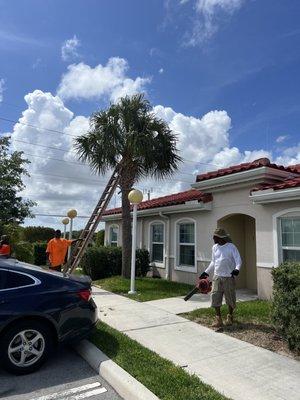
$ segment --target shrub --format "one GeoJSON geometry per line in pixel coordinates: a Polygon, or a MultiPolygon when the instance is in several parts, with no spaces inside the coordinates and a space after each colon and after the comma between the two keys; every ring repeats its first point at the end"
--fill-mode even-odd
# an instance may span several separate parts
{"type": "Polygon", "coordinates": [[[136,276],[143,277],[145,277],[150,267],[150,258],[149,251],[145,249],[137,249],[136,254],[136,276]]]}
{"type": "Polygon", "coordinates": [[[96,233],[96,237],[95,244],[98,246],[104,246],[104,240],[105,234],[105,230],[101,230],[96,233]]]}
{"type": "MultiPolygon", "coordinates": [[[[101,279],[121,274],[122,266],[122,249],[119,247],[101,247],[93,246],[88,248],[81,262],[81,266],[85,274],[89,275],[93,280],[101,279]]],[[[137,250],[136,259],[136,276],[145,276],[149,268],[149,252],[146,250],[137,250]]]]}
{"type": "Polygon", "coordinates": [[[81,263],[84,273],[90,276],[92,280],[95,280],[121,274],[122,264],[122,252],[121,248],[117,247],[101,247],[93,246],[88,248],[83,257],[81,263]]]}
{"type": "Polygon", "coordinates": [[[39,266],[44,265],[46,265],[46,253],[47,243],[45,242],[41,243],[34,243],[33,248],[33,252],[34,264],[39,266]]]}
{"type": "Polygon", "coordinates": [[[285,262],[279,267],[274,269],[272,272],[274,282],[273,291],[272,315],[274,324],[277,329],[287,341],[290,349],[300,352],[300,262],[285,262]]]}
{"type": "Polygon", "coordinates": [[[40,226],[30,226],[24,228],[23,233],[24,240],[33,243],[39,241],[47,241],[54,237],[55,231],[53,228],[46,227],[40,226]]]}
{"type": "Polygon", "coordinates": [[[17,260],[28,263],[33,263],[34,258],[33,255],[33,248],[31,243],[25,242],[21,242],[14,244],[13,251],[13,252],[17,260]]]}

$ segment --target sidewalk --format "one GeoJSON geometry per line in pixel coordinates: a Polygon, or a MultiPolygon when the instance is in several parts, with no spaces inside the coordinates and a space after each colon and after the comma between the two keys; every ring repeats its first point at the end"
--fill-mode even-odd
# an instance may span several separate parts
{"type": "Polygon", "coordinates": [[[99,308],[100,319],[114,328],[124,333],[141,344],[184,368],[189,372],[197,375],[206,383],[210,384],[218,391],[235,400],[300,400],[300,363],[294,360],[255,346],[226,335],[216,332],[157,307],[147,303],[140,303],[121,296],[94,287],[93,296],[99,308]]]}
{"type": "MultiPolygon", "coordinates": [[[[164,299],[148,301],[146,304],[150,305],[169,312],[175,315],[192,311],[196,309],[203,308],[208,308],[211,304],[210,300],[210,296],[205,294],[195,294],[187,302],[183,301],[184,296],[180,297],[175,297],[164,299]]],[[[251,290],[247,289],[237,289],[236,293],[237,297],[237,301],[245,301],[256,300],[257,296],[255,292],[251,290]]]]}

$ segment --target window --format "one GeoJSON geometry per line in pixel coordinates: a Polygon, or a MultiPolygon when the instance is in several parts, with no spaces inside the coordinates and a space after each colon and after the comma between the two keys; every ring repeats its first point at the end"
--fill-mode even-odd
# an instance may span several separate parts
{"type": "Polygon", "coordinates": [[[0,289],[5,289],[3,290],[19,288],[29,286],[31,286],[38,282],[36,279],[26,274],[6,270],[2,270],[1,272],[0,270],[0,289]]]}
{"type": "Polygon", "coordinates": [[[151,262],[154,262],[163,263],[164,259],[164,225],[161,223],[155,223],[151,225],[151,262]]]}
{"type": "Polygon", "coordinates": [[[110,229],[109,240],[110,246],[118,247],[118,235],[119,227],[117,226],[111,226],[110,229]]]}
{"type": "Polygon", "coordinates": [[[181,266],[191,267],[195,267],[195,223],[191,222],[178,223],[178,265],[181,266]]]}
{"type": "Polygon", "coordinates": [[[300,217],[284,217],[280,219],[281,225],[281,239],[282,261],[300,261],[300,217]]]}

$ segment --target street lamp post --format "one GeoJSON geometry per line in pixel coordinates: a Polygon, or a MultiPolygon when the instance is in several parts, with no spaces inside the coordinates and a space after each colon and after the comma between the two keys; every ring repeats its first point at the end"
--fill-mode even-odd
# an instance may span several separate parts
{"type": "MultiPolygon", "coordinates": [[[[77,211],[74,209],[70,209],[67,213],[67,215],[70,220],[69,241],[70,240],[72,239],[73,219],[77,216],[77,211]]],[[[71,246],[69,246],[68,251],[68,260],[70,259],[71,253],[71,246]]]]}
{"type": "Polygon", "coordinates": [[[130,290],[127,294],[134,294],[136,293],[135,288],[135,271],[136,253],[137,231],[137,211],[138,205],[143,199],[143,195],[141,191],[134,189],[128,194],[128,198],[131,204],[133,204],[133,214],[132,235],[132,245],[131,266],[131,279],[130,290]]]}
{"type": "Polygon", "coordinates": [[[69,223],[69,218],[66,217],[62,219],[62,223],[64,226],[64,230],[63,237],[65,240],[66,236],[66,227],[69,223]]]}

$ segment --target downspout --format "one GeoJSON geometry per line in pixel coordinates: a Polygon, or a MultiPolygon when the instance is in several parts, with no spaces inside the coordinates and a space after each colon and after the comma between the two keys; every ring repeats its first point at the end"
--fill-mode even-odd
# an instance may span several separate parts
{"type": "Polygon", "coordinates": [[[165,253],[166,261],[166,272],[165,279],[169,280],[170,278],[170,216],[165,215],[161,212],[159,212],[159,216],[164,219],[166,220],[166,249],[165,253]]]}
{"type": "Polygon", "coordinates": [[[139,227],[140,225],[140,241],[139,248],[142,249],[143,247],[143,218],[141,218],[139,222],[140,222],[139,227]]]}

